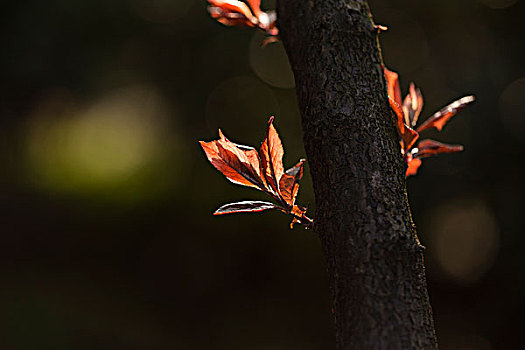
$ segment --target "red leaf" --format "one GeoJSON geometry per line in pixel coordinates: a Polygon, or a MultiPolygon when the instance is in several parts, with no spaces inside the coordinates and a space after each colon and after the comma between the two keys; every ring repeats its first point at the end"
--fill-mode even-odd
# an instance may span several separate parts
{"type": "Polygon", "coordinates": [[[312,227],[314,221],[305,215],[307,209],[294,205],[299,189],[299,181],[303,175],[303,167],[305,160],[301,159],[296,165],[285,172],[282,163],[284,151],[279,135],[273,125],[273,116],[269,120],[266,136],[261,146],[261,158],[253,147],[236,144],[227,139],[225,135],[219,129],[219,140],[208,142],[199,141],[210,163],[234,183],[256,188],[263,191],[275,200],[277,204],[273,204],[269,202],[253,201],[246,201],[227,204],[217,210],[214,215],[244,212],[254,212],[272,209],[278,209],[294,217],[293,223],[302,223],[308,228],[312,227]]]}
{"type": "Polygon", "coordinates": [[[410,152],[409,151],[413,146],[419,137],[419,136],[418,132],[417,132],[411,128],[405,125],[405,132],[402,136],[403,146],[405,154],[406,153],[410,152]]]}
{"type": "Polygon", "coordinates": [[[301,206],[294,205],[290,211],[290,212],[293,216],[293,219],[290,225],[290,228],[293,229],[294,224],[299,223],[299,224],[303,224],[307,227],[311,227],[314,221],[307,217],[306,216],[307,208],[299,207],[301,206]]]}
{"type": "Polygon", "coordinates": [[[399,84],[398,74],[395,72],[388,70],[385,66],[384,71],[385,76],[387,83],[387,88],[388,96],[394,100],[398,105],[402,105],[402,101],[401,92],[399,84]]]}
{"type": "Polygon", "coordinates": [[[463,151],[463,145],[450,145],[441,143],[430,139],[426,139],[418,143],[418,151],[414,153],[414,157],[419,158],[423,158],[443,153],[451,153],[463,151]]]}
{"type": "Polygon", "coordinates": [[[443,108],[428,119],[421,126],[415,130],[412,129],[416,124],[423,107],[423,97],[421,91],[411,82],[408,95],[404,99],[402,107],[400,107],[400,102],[401,98],[397,72],[396,73],[384,68],[384,73],[386,78],[389,97],[389,102],[397,117],[397,127],[401,140],[401,151],[407,165],[406,176],[415,175],[420,167],[422,158],[444,153],[458,152],[463,150],[463,146],[459,145],[446,145],[433,140],[424,140],[419,142],[418,148],[414,148],[414,144],[418,140],[420,132],[430,128],[435,128],[440,132],[445,124],[458,112],[474,101],[474,96],[466,96],[454,102],[443,108]]]}
{"type": "Polygon", "coordinates": [[[260,13],[257,17],[259,21],[259,28],[263,30],[268,34],[274,36],[278,35],[278,29],[276,28],[276,24],[277,16],[275,11],[269,11],[267,12],[260,12],[260,13]]]}
{"type": "Polygon", "coordinates": [[[211,6],[208,9],[212,17],[216,19],[223,24],[233,26],[249,26],[253,27],[258,22],[251,12],[249,7],[243,2],[235,0],[208,0],[211,6]]]}
{"type": "Polygon", "coordinates": [[[290,229],[293,229],[294,225],[298,223],[299,223],[300,225],[301,221],[295,217],[293,217],[292,222],[290,224],[290,229]]]}
{"type": "Polygon", "coordinates": [[[474,96],[466,96],[458,100],[457,100],[443,108],[425,121],[422,125],[417,128],[417,131],[420,132],[427,129],[435,128],[440,132],[444,126],[453,116],[475,100],[474,96]]]}
{"type": "Polygon", "coordinates": [[[293,216],[293,219],[290,225],[290,228],[293,229],[294,224],[298,223],[308,225],[312,224],[312,220],[306,217],[305,214],[307,210],[308,209],[304,208],[294,205],[291,210],[290,212],[293,216]]]}
{"type": "Polygon", "coordinates": [[[221,16],[215,19],[222,24],[227,26],[244,27],[252,27],[252,25],[250,21],[244,18],[237,18],[226,16],[221,16]]]}
{"type": "Polygon", "coordinates": [[[230,13],[238,13],[243,15],[247,18],[252,18],[253,15],[248,6],[244,2],[235,0],[208,0],[211,6],[220,8],[223,12],[230,13]]]}
{"type": "Polygon", "coordinates": [[[221,9],[217,7],[208,7],[208,10],[211,16],[219,22],[227,26],[246,27],[253,27],[256,25],[243,15],[239,13],[235,13],[225,12],[221,9]]]}
{"type": "Polygon", "coordinates": [[[275,193],[279,193],[279,182],[284,172],[282,160],[284,153],[282,144],[278,134],[273,124],[273,115],[269,120],[266,136],[262,143],[260,152],[261,154],[261,159],[263,167],[263,174],[269,184],[275,193]]]}
{"type": "Polygon", "coordinates": [[[215,211],[213,215],[220,215],[236,213],[251,212],[258,212],[273,209],[278,209],[282,210],[283,209],[269,202],[259,201],[241,201],[243,202],[230,203],[222,206],[215,211]]]}
{"type": "Polygon", "coordinates": [[[389,96],[389,102],[397,117],[397,128],[401,138],[403,154],[406,154],[411,148],[419,137],[418,133],[404,123],[403,111],[402,111],[400,106],[391,98],[389,96]]]}
{"type": "Polygon", "coordinates": [[[230,26],[247,27],[257,27],[270,35],[274,36],[278,35],[278,30],[276,27],[276,15],[275,11],[271,11],[265,12],[260,10],[260,0],[246,0],[248,4],[235,0],[208,0],[209,4],[208,10],[211,16],[221,23],[230,26]]]}
{"type": "Polygon", "coordinates": [[[409,151],[414,145],[419,137],[419,134],[413,129],[405,125],[405,133],[402,137],[403,141],[403,146],[405,150],[405,153],[409,151]]]}
{"type": "Polygon", "coordinates": [[[410,83],[409,94],[405,98],[403,105],[403,110],[406,124],[411,127],[414,127],[422,110],[423,106],[423,97],[420,89],[416,89],[413,83],[410,83]]]}
{"type": "Polygon", "coordinates": [[[252,11],[258,21],[259,28],[265,31],[269,34],[273,36],[278,35],[278,30],[276,27],[276,15],[275,11],[271,11],[265,12],[261,11],[260,6],[261,0],[246,0],[252,11]]]}
{"type": "Polygon", "coordinates": [[[243,150],[233,143],[226,139],[224,140],[218,140],[218,146],[219,154],[223,159],[234,167],[241,174],[260,186],[263,183],[260,174],[260,167],[258,155],[255,149],[251,150],[243,150]]]}
{"type": "Polygon", "coordinates": [[[302,178],[303,174],[303,166],[306,159],[301,159],[295,166],[287,170],[285,174],[281,178],[279,184],[280,195],[283,199],[288,205],[293,206],[299,190],[299,185],[298,181],[302,178]]]}
{"type": "Polygon", "coordinates": [[[396,115],[397,119],[397,128],[400,135],[403,135],[405,131],[404,115],[402,110],[400,106],[394,99],[389,96],[389,102],[391,107],[394,111],[396,115]]]}
{"type": "Polygon", "coordinates": [[[250,7],[254,15],[258,18],[262,12],[260,8],[260,5],[261,1],[259,0],[246,0],[246,1],[250,7]]]}
{"type": "Polygon", "coordinates": [[[219,128],[219,135],[222,143],[228,144],[228,148],[235,150],[236,153],[238,150],[244,153],[246,159],[240,155],[240,159],[247,160],[249,164],[257,176],[257,177],[264,186],[264,188],[267,188],[267,183],[264,178],[263,173],[262,164],[260,160],[259,155],[256,149],[250,146],[247,146],[234,143],[227,139],[219,128]]]}
{"type": "Polygon", "coordinates": [[[265,183],[261,177],[260,167],[258,162],[258,158],[255,149],[253,151],[249,150],[245,151],[240,149],[234,144],[225,138],[220,131],[221,139],[216,141],[207,142],[199,141],[208,158],[214,167],[226,176],[231,182],[242,185],[259,189],[265,188],[265,183]]]}
{"type": "Polygon", "coordinates": [[[288,175],[295,176],[297,180],[298,181],[302,179],[303,175],[303,168],[304,164],[306,161],[306,159],[300,159],[298,163],[291,168],[287,169],[285,173],[288,175]]]}
{"type": "Polygon", "coordinates": [[[411,154],[410,153],[408,158],[407,156],[407,165],[406,176],[415,175],[417,174],[418,169],[422,163],[422,161],[421,160],[417,158],[413,158],[411,154]]]}

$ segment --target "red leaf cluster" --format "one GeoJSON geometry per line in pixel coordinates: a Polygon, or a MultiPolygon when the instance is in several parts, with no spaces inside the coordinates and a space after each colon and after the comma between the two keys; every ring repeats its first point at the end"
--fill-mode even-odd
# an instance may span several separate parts
{"type": "Polygon", "coordinates": [[[208,0],[209,5],[208,10],[212,17],[221,23],[228,26],[249,27],[255,27],[260,29],[270,35],[274,36],[278,36],[278,30],[276,26],[276,15],[275,11],[271,11],[265,12],[260,9],[261,0],[246,0],[246,2],[235,0],[208,0]]]}
{"type": "Polygon", "coordinates": [[[474,96],[465,96],[453,102],[440,110],[423,122],[419,127],[415,128],[420,114],[423,107],[423,97],[421,91],[411,82],[408,94],[402,102],[400,86],[397,73],[384,68],[384,72],[387,84],[387,89],[390,105],[394,111],[397,117],[397,129],[401,139],[401,150],[407,166],[406,176],[415,175],[422,162],[421,159],[427,157],[437,155],[443,153],[449,153],[458,152],[463,150],[463,146],[459,145],[449,145],[428,139],[420,141],[415,147],[420,132],[433,128],[440,132],[445,125],[453,116],[475,100],[474,96]]]}
{"type": "Polygon", "coordinates": [[[277,209],[288,214],[292,215],[292,228],[294,223],[299,223],[308,227],[312,225],[313,221],[305,215],[308,210],[295,204],[299,189],[299,181],[303,175],[303,168],[305,160],[301,159],[296,165],[285,171],[283,164],[284,150],[279,136],[273,124],[273,116],[269,120],[266,135],[261,145],[259,152],[253,147],[236,144],[227,139],[219,129],[219,140],[207,142],[199,141],[210,163],[232,182],[241,185],[255,188],[268,194],[276,203],[260,201],[245,201],[227,204],[218,209],[213,215],[247,212],[257,212],[272,209],[277,209]]]}

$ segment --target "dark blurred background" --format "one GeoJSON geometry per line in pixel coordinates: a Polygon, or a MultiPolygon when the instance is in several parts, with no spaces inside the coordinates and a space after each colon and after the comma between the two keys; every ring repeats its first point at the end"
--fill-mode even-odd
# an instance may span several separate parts
{"type": "MultiPolygon", "coordinates": [[[[286,149],[285,164],[291,167],[304,153],[293,79],[281,43],[260,49],[261,33],[222,26],[208,17],[205,0],[25,0],[4,2],[1,13],[0,104],[0,235],[0,349],[333,349],[334,341],[327,284],[319,242],[314,232],[288,228],[289,218],[279,213],[213,217],[212,211],[228,201],[265,198],[255,191],[233,185],[209,165],[196,141],[215,139],[219,125],[230,138],[242,144],[260,145],[269,115],[274,115],[286,149]]],[[[475,94],[478,100],[452,120],[443,132],[426,135],[444,142],[465,144],[463,153],[425,160],[418,176],[408,179],[409,197],[422,244],[428,247],[426,257],[429,288],[441,349],[523,349],[522,339],[525,286],[524,225],[525,97],[524,40],[525,0],[376,1],[370,3],[376,22],[391,28],[380,36],[386,65],[399,72],[404,94],[411,80],[421,87],[426,102],[422,119],[462,95],[475,94]]],[[[314,204],[309,174],[302,183],[299,202],[314,204]]],[[[267,1],[263,7],[273,8],[275,2],[267,1]]]]}

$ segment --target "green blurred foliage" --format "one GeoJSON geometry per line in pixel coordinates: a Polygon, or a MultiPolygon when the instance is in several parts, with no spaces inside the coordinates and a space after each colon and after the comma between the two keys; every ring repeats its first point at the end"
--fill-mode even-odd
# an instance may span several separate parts
{"type": "MultiPolygon", "coordinates": [[[[0,57],[0,191],[1,226],[0,349],[328,349],[334,347],[324,263],[318,240],[312,232],[288,228],[289,219],[278,212],[213,218],[213,209],[231,200],[264,198],[258,192],[231,184],[208,164],[196,141],[214,139],[219,126],[232,141],[259,146],[269,115],[274,115],[286,149],[285,164],[291,166],[304,155],[300,122],[291,75],[281,44],[273,44],[263,51],[256,45],[261,36],[248,30],[226,28],[209,18],[204,0],[25,1],[4,3],[0,24],[3,53],[0,57]]],[[[409,195],[420,238],[427,247],[427,271],[437,330],[443,349],[518,349],[522,342],[519,335],[524,304],[524,207],[525,111],[523,1],[477,0],[429,2],[376,0],[370,2],[376,22],[390,27],[380,38],[386,65],[400,73],[403,92],[413,80],[423,91],[426,105],[423,118],[459,96],[474,93],[478,102],[460,113],[442,133],[428,135],[441,141],[466,145],[463,153],[426,160],[418,176],[408,179],[409,195]]],[[[313,204],[311,181],[306,173],[298,201],[313,204]]]]}

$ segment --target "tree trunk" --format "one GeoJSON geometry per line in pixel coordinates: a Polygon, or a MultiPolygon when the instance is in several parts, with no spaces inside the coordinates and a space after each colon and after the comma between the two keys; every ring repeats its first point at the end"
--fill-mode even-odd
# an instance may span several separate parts
{"type": "Polygon", "coordinates": [[[279,0],[278,13],[280,32],[295,75],[297,93],[302,119],[305,147],[314,186],[316,207],[315,230],[320,237],[326,260],[333,303],[337,349],[435,349],[437,345],[426,286],[423,259],[423,248],[418,242],[407,199],[403,162],[393,116],[388,103],[377,36],[366,1],[360,0],[279,0]]]}

